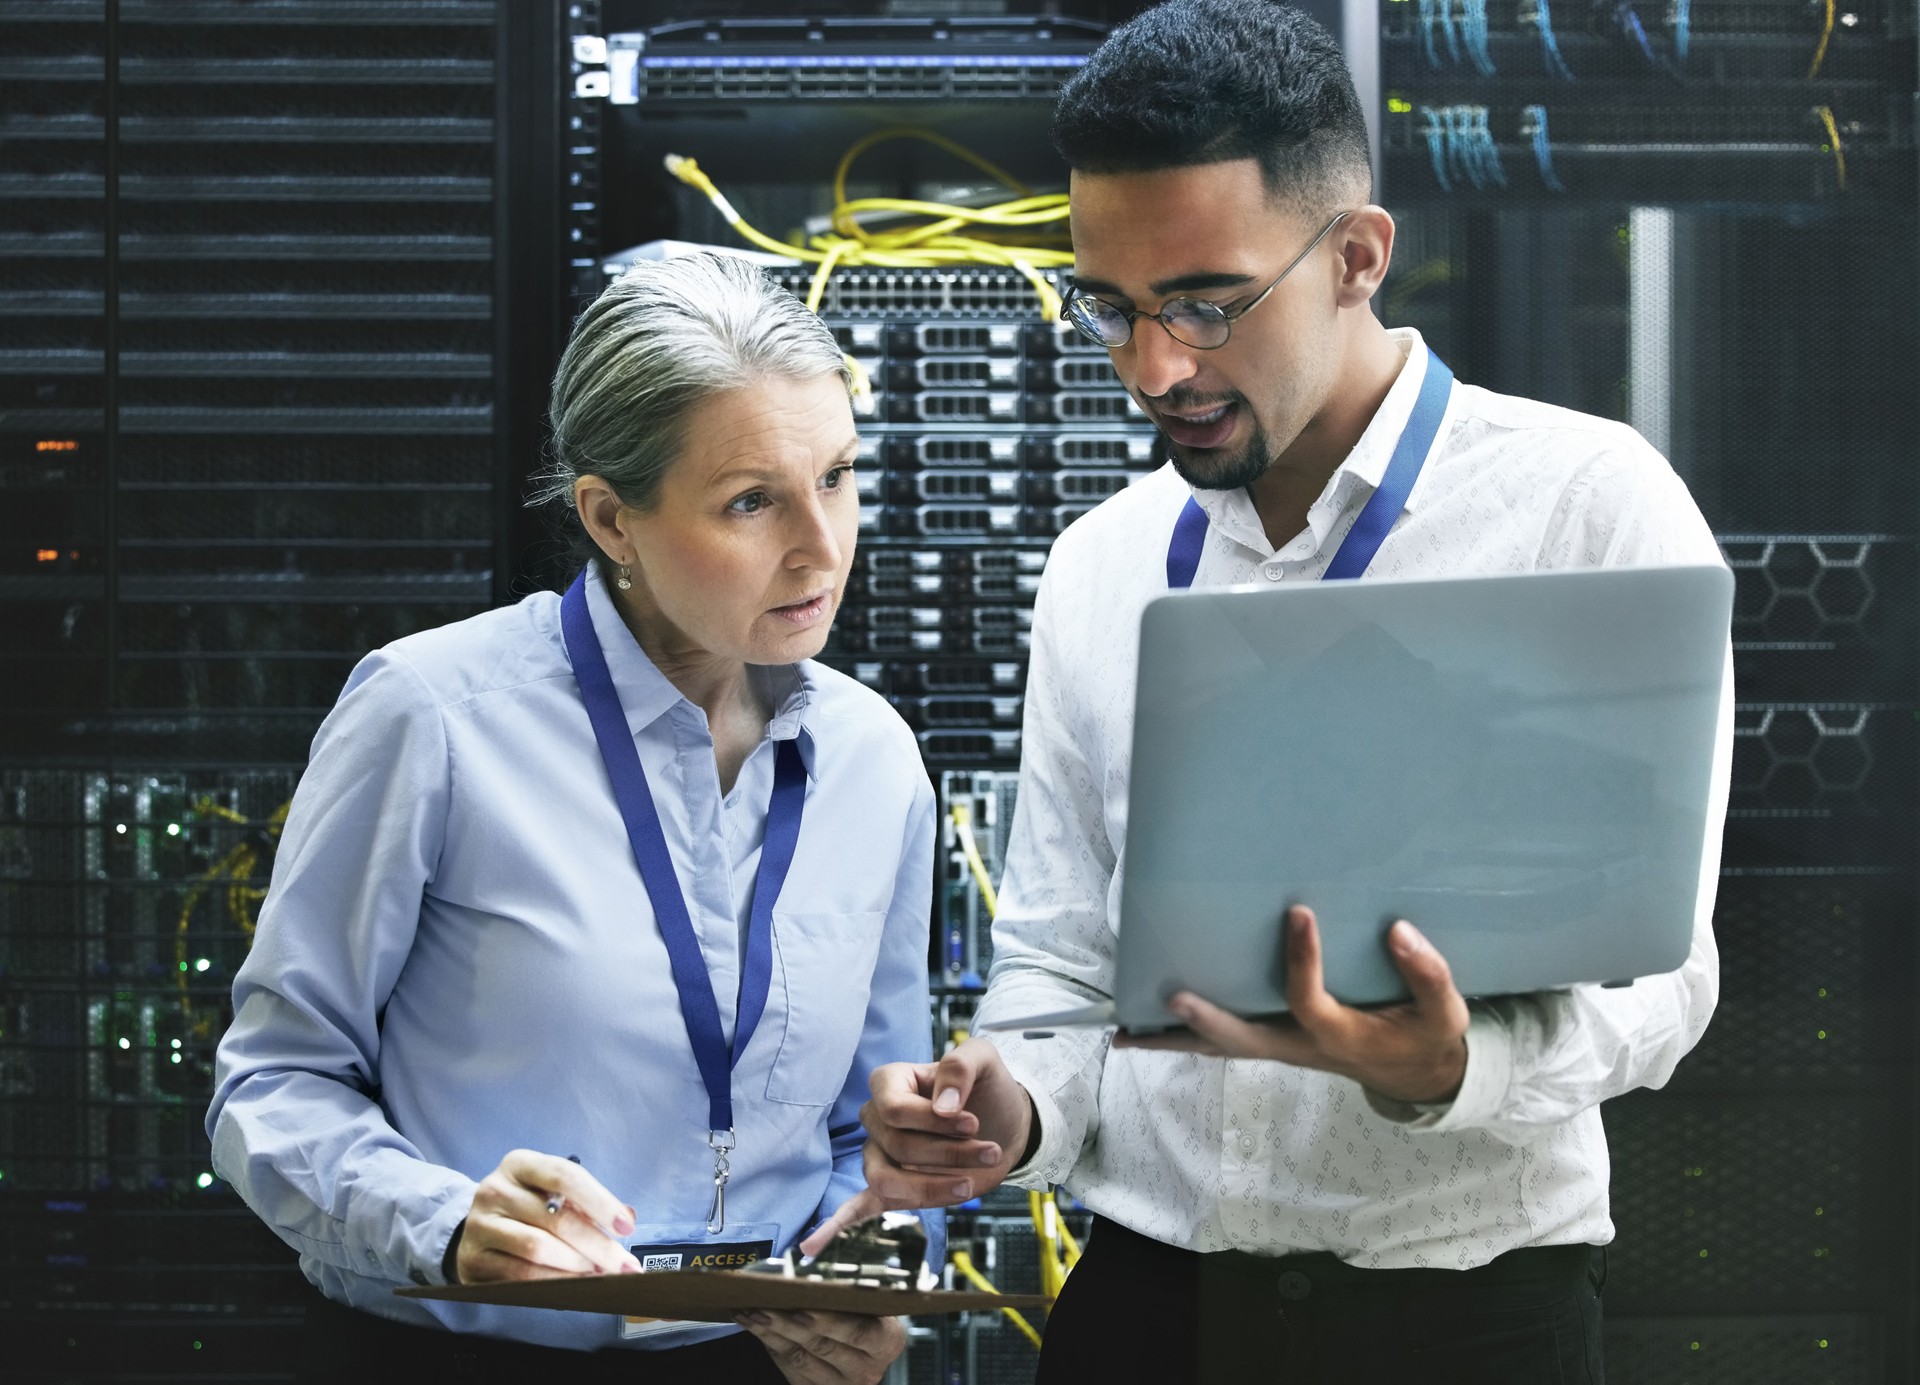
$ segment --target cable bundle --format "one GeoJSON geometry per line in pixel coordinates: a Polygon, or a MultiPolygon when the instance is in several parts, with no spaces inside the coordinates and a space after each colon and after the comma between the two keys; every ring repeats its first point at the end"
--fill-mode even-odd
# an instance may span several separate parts
{"type": "Polygon", "coordinates": [[[1449,62],[1457,64],[1461,59],[1462,34],[1469,59],[1482,77],[1493,77],[1496,71],[1490,53],[1490,29],[1487,11],[1487,0],[1461,0],[1461,14],[1457,28],[1453,13],[1453,0],[1419,0],[1418,20],[1429,66],[1438,69],[1442,65],[1433,34],[1437,27],[1443,35],[1449,62]]]}
{"type": "Polygon", "coordinates": [[[1544,65],[1552,75],[1569,82],[1577,80],[1559,49],[1552,22],[1549,0],[1532,0],[1531,6],[1523,4],[1519,14],[1519,23],[1533,22],[1540,32],[1544,65]]]}
{"type": "Polygon", "coordinates": [[[1507,181],[1488,122],[1488,108],[1484,106],[1459,105],[1418,108],[1424,120],[1422,131],[1428,146],[1433,171],[1443,191],[1453,191],[1452,174],[1463,175],[1476,190],[1507,186],[1507,181]]]}
{"type": "Polygon", "coordinates": [[[1551,192],[1560,193],[1565,190],[1552,169],[1550,142],[1546,109],[1542,104],[1522,107],[1520,131],[1523,137],[1530,137],[1539,173],[1545,187],[1551,192]]]}
{"type": "Polygon", "coordinates": [[[914,127],[879,131],[856,142],[841,159],[833,180],[832,232],[808,237],[806,245],[781,243],[748,224],[692,158],[668,153],[664,164],[675,177],[702,192],[741,238],[763,249],[817,266],[806,303],[817,312],[832,272],[838,267],[862,265],[903,268],[995,263],[1016,269],[1033,285],[1043,316],[1058,316],[1061,299],[1042,270],[1069,267],[1073,259],[1062,234],[1045,237],[1043,244],[1026,243],[1034,229],[1065,221],[1068,214],[1066,194],[1036,194],[989,161],[935,132],[914,127]],[[883,198],[847,199],[846,186],[850,167],[861,154],[882,142],[913,138],[942,148],[1019,195],[1012,200],[978,208],[909,199],[883,198]],[[887,229],[870,229],[869,222],[885,219],[887,229]]]}

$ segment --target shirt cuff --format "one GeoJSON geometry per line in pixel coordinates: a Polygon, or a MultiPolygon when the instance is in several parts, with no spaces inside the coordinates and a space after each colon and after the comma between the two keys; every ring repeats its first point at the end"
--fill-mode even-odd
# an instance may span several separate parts
{"type": "Polygon", "coordinates": [[[1431,1104],[1400,1101],[1363,1088],[1370,1107],[1384,1119],[1413,1130],[1440,1133],[1480,1127],[1490,1123],[1505,1102],[1512,1075],[1512,1047],[1505,1025],[1490,1009],[1470,1005],[1470,1020],[1466,1036],[1467,1062],[1459,1090],[1450,1102],[1431,1104]]]}
{"type": "Polygon", "coordinates": [[[1050,1096],[1028,1087],[1036,1118],[1040,1125],[1040,1139],[1031,1157],[1010,1171],[1004,1181],[1014,1186],[1045,1191],[1065,1181],[1078,1159],[1079,1141],[1070,1135],[1066,1118],[1058,1104],[1050,1096]]]}

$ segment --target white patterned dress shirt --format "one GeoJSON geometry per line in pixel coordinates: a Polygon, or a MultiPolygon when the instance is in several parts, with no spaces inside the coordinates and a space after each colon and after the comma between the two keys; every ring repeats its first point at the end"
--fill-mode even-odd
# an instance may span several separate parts
{"type": "MultiPolygon", "coordinates": [[[[1331,1252],[1360,1267],[1473,1267],[1518,1246],[1610,1242],[1609,1163],[1598,1103],[1634,1088],[1663,1085],[1704,1030],[1717,998],[1717,951],[1710,926],[1733,737],[1730,645],[1691,954],[1682,969],[1616,990],[1584,985],[1574,991],[1472,1003],[1465,1080],[1450,1105],[1414,1108],[1367,1092],[1350,1079],[1273,1062],[1110,1048],[1108,1031],[1062,1031],[1050,1039],[995,1036],[1012,1071],[1031,1093],[1043,1129],[1040,1144],[1014,1182],[1064,1185],[1094,1211],[1156,1240],[1197,1251],[1331,1252]]],[[[1165,557],[1176,516],[1193,493],[1211,520],[1194,586],[1317,580],[1382,475],[1412,409],[1422,373],[1404,369],[1363,436],[1308,512],[1306,529],[1275,552],[1245,491],[1192,491],[1168,466],[1071,525],[1054,546],[1036,604],[1019,794],[994,932],[994,963],[978,1022],[1067,1009],[1110,994],[1118,921],[1139,624],[1145,603],[1166,589],[1165,557]]],[[[1720,563],[1712,532],[1668,462],[1626,425],[1458,384],[1435,445],[1403,512],[1367,571],[1367,578],[1435,578],[1573,568],[1720,563]]],[[[1424,353],[1417,333],[1399,329],[1392,339],[1416,361],[1424,353]]]]}

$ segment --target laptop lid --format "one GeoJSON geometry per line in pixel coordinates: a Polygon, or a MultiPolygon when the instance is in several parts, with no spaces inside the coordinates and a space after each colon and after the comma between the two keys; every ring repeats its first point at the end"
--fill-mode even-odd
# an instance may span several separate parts
{"type": "Polygon", "coordinates": [[[1137,1031],[1173,1025],[1163,1000],[1188,988],[1244,1016],[1285,1010],[1281,917],[1294,902],[1312,906],[1320,921],[1327,989],[1353,1005],[1406,998],[1383,941],[1393,919],[1410,918],[1446,957],[1463,994],[1493,996],[1674,971],[1690,949],[1707,821],[1734,578],[1723,566],[1701,566],[1190,590],[1156,597],[1143,614],[1115,984],[1116,1022],[1137,1031]]]}

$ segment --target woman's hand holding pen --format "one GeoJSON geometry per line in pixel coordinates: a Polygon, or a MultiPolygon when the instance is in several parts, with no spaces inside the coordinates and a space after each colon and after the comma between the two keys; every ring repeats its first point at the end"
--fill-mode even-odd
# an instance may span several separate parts
{"type": "Polygon", "coordinates": [[[1038,1129],[1030,1096],[1007,1069],[998,1050],[987,1040],[967,1039],[934,1064],[895,1063],[876,1068],[870,1079],[871,1097],[860,1113],[868,1135],[863,1161],[868,1188],[849,1200],[800,1244],[804,1253],[815,1254],[840,1228],[890,1209],[914,1209],[960,1203],[993,1189],[1027,1156],[1038,1129]]]}
{"type": "Polygon", "coordinates": [[[524,1149],[510,1152],[478,1186],[462,1233],[456,1261],[459,1283],[543,1278],[569,1274],[638,1273],[641,1267],[619,1239],[634,1231],[635,1210],[618,1201],[576,1161],[524,1149]]]}

